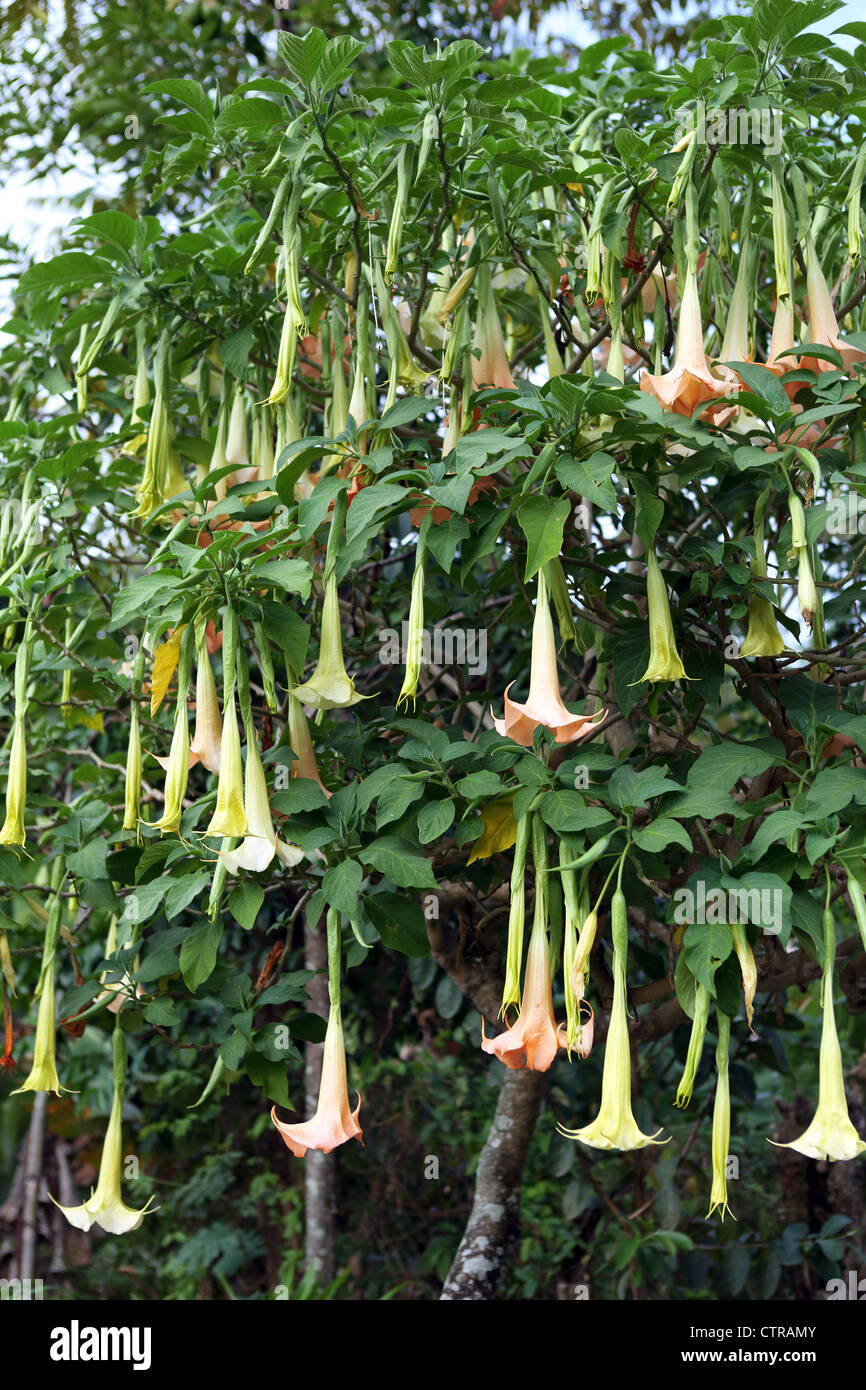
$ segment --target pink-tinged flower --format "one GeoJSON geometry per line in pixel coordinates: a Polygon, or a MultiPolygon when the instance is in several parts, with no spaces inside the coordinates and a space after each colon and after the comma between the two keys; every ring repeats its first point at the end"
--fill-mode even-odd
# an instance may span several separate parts
{"type": "MultiPolygon", "coordinates": [[[[800,364],[796,358],[785,354],[793,346],[795,335],[793,302],[790,297],[779,297],[777,301],[771,338],[766,366],[778,376],[797,370],[800,364]]],[[[798,390],[802,389],[803,382],[786,383],[785,389],[792,400],[798,390]]]]}
{"type": "Polygon", "coordinates": [[[354,1137],[363,1143],[362,1130],[357,1120],[361,1105],[361,1098],[359,1092],[357,1108],[351,1112],[347,1086],[345,1046],[339,1006],[331,1005],[324,1049],[319,1097],[316,1113],[310,1120],[299,1124],[287,1124],[277,1119],[276,1106],[272,1107],[271,1117],[286,1145],[296,1157],[304,1157],[307,1149],[318,1149],[326,1154],[354,1137]]]}
{"type": "MultiPolygon", "coordinates": [[[[536,911],[528,952],[521,1009],[517,1020],[511,1028],[491,1039],[486,1038],[482,1019],[482,1050],[495,1056],[511,1069],[526,1068],[542,1072],[549,1069],[559,1048],[567,1046],[566,1026],[555,1022],[551,978],[549,948],[545,913],[536,911]]],[[[536,882],[536,894],[540,888],[536,882]]]]}
{"type": "Polygon", "coordinates": [[[558,677],[554,631],[549,608],[547,585],[543,573],[539,571],[537,598],[533,630],[529,696],[526,704],[520,704],[510,698],[509,693],[516,681],[507,686],[504,698],[504,718],[492,721],[498,733],[525,747],[532,747],[534,730],[541,724],[553,733],[557,744],[568,744],[597,728],[606,716],[603,710],[591,717],[571,714],[562,701],[558,677]]]}
{"type": "Polygon", "coordinates": [[[639,386],[644,392],[654,395],[663,409],[689,416],[700,405],[710,400],[734,392],[736,387],[714,375],[707,361],[704,346],[696,272],[688,270],[681,304],[674,365],[669,372],[659,375],[643,372],[639,386]]]}
{"type": "Polygon", "coordinates": [[[485,387],[515,388],[489,273],[486,268],[479,272],[478,315],[473,342],[472,381],[475,390],[485,387]],[[480,351],[480,356],[474,356],[475,350],[480,351]]]}
{"type": "Polygon", "coordinates": [[[329,800],[332,794],[322,783],[306,717],[301,704],[290,691],[288,720],[290,745],[294,756],[290,771],[290,778],[305,778],[316,782],[329,800]]]}
{"type": "MultiPolygon", "coordinates": [[[[814,245],[810,235],[806,248],[808,309],[809,313],[809,342],[834,349],[842,358],[845,370],[849,372],[855,362],[866,360],[866,352],[852,345],[847,344],[839,338],[837,322],[828,285],[820,264],[814,245]]],[[[818,373],[833,369],[833,364],[814,358],[801,358],[800,366],[818,373]]]]}
{"type": "Polygon", "coordinates": [[[751,258],[749,253],[748,238],[741,248],[738,273],[729,308],[724,337],[719,358],[713,362],[713,370],[736,389],[739,385],[740,378],[733,368],[726,366],[727,362],[751,362],[753,355],[749,336],[750,264],[751,258]]]}

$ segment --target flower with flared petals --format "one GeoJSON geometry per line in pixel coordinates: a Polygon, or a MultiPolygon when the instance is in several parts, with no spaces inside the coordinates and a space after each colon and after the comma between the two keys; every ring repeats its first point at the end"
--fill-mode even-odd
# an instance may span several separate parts
{"type": "Polygon", "coordinates": [[[749,605],[749,617],[747,635],[739,650],[738,656],[747,658],[772,657],[780,654],[785,648],[785,642],[778,628],[773,605],[760,595],[755,593],[750,596],[749,605]]]}
{"type": "Polygon", "coordinates": [[[349,707],[365,697],[356,692],[353,681],[346,672],[342,647],[342,637],[336,576],[333,571],[326,580],[318,663],[310,679],[292,691],[296,699],[315,708],[325,709],[349,707]]]}
{"type": "Polygon", "coordinates": [[[94,1223],[110,1234],[124,1234],[136,1229],[141,1225],[144,1215],[151,1211],[152,1195],[141,1210],[130,1209],[123,1201],[121,1189],[122,1145],[121,1113],[122,1109],[122,1095],[116,1087],[102,1155],[96,1188],[85,1202],[75,1207],[65,1207],[52,1200],[72,1226],[87,1232],[94,1223]]]}
{"type": "Polygon", "coordinates": [[[303,857],[303,851],[296,846],[287,844],[278,838],[271,817],[265,773],[255,740],[251,738],[247,746],[244,798],[244,806],[248,827],[247,835],[237,849],[222,853],[221,857],[229,870],[236,873],[241,869],[260,873],[269,867],[275,855],[287,868],[297,864],[303,857]]]}
{"type": "Polygon", "coordinates": [[[43,963],[42,987],[39,1001],[32,1068],[27,1078],[11,1095],[29,1091],[38,1092],[52,1092],[58,1095],[67,1088],[61,1087],[56,1068],[55,974],[54,947],[46,936],[46,958],[43,963]]]}
{"type": "Polygon", "coordinates": [[[331,1005],[324,1047],[319,1097],[316,1113],[310,1120],[297,1124],[287,1124],[277,1119],[276,1106],[272,1107],[271,1117],[286,1145],[296,1157],[303,1157],[308,1149],[316,1149],[328,1153],[351,1138],[358,1138],[363,1143],[362,1130],[357,1121],[361,1105],[361,1098],[358,1092],[358,1105],[352,1112],[348,1096],[345,1045],[339,1007],[331,1005]]]}
{"type": "Polygon", "coordinates": [[[688,416],[700,405],[736,390],[730,381],[723,381],[714,375],[706,359],[696,273],[690,269],[687,274],[680,311],[674,363],[670,371],[658,376],[643,371],[639,385],[644,392],[654,395],[663,409],[688,416]]]}
{"type": "Polygon", "coordinates": [[[545,914],[536,912],[528,951],[521,1008],[517,1021],[506,1031],[491,1039],[486,1038],[482,1019],[482,1050],[496,1056],[510,1069],[526,1067],[531,1070],[545,1071],[550,1068],[558,1049],[566,1045],[566,1028],[555,1021],[551,980],[549,947],[545,914]]]}
{"type": "Polygon", "coordinates": [[[516,681],[507,686],[504,698],[504,718],[492,720],[498,733],[525,747],[532,747],[534,730],[541,724],[553,733],[557,744],[568,744],[596,729],[606,716],[603,710],[592,716],[573,715],[562,702],[558,676],[554,632],[549,606],[547,584],[543,574],[539,572],[537,598],[533,630],[529,697],[524,705],[510,699],[509,693],[516,681]]]}
{"type": "Polygon", "coordinates": [[[625,1151],[660,1142],[655,1135],[646,1135],[639,1129],[631,1109],[631,1063],[626,1002],[626,965],[627,933],[625,900],[618,888],[612,904],[614,947],[613,965],[614,995],[604,1055],[601,1102],[598,1116],[588,1125],[576,1130],[568,1130],[560,1125],[559,1130],[563,1135],[599,1149],[625,1151]]]}
{"type": "Polygon", "coordinates": [[[776,1146],[791,1148],[808,1157],[832,1162],[850,1160],[859,1156],[866,1148],[850,1119],[845,1091],[841,1052],[835,1020],[833,989],[835,953],[835,935],[831,913],[824,912],[825,960],[822,987],[823,1020],[819,1059],[819,1098],[815,1116],[805,1132],[796,1140],[776,1146]]]}

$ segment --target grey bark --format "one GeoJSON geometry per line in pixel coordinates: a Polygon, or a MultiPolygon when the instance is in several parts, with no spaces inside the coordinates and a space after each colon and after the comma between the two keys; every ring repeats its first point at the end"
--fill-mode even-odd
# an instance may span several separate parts
{"type": "Polygon", "coordinates": [[[547,1074],[526,1070],[506,1070],[503,1075],[495,1115],[478,1165],[472,1211],[441,1294],[442,1301],[487,1301],[493,1298],[518,1241],[521,1190],[524,1165],[540,1110],[547,1078],[547,1074]]]}
{"type": "Polygon", "coordinates": [[[36,1240],[36,1223],[37,1205],[42,1169],[45,1123],[48,1096],[46,1092],[38,1092],[34,1100],[28,1137],[22,1211],[20,1266],[16,1276],[23,1280],[31,1280],[34,1275],[36,1240]]]}
{"type": "MultiPolygon", "coordinates": [[[[307,1268],[315,1270],[321,1284],[327,1284],[334,1278],[335,1266],[334,1242],[335,1230],[335,1155],[309,1149],[304,1158],[305,1215],[305,1252],[307,1268]]],[[[327,942],[323,920],[317,927],[307,920],[305,931],[305,968],[319,972],[308,983],[310,998],[307,1009],[327,1019],[329,1008],[327,969],[327,942]]],[[[305,1044],[305,1064],[304,1068],[306,1111],[308,1117],[314,1113],[317,1106],[322,1067],[323,1044],[305,1044]]]]}

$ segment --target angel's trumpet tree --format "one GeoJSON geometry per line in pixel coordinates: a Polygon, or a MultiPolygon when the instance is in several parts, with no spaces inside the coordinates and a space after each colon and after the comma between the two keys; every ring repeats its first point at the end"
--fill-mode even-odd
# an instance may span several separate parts
{"type": "Polygon", "coordinates": [[[821,993],[823,1017],[819,1062],[819,1093],[817,1110],[811,1124],[798,1139],[778,1146],[791,1148],[807,1157],[833,1162],[855,1159],[866,1149],[866,1143],[859,1136],[849,1116],[843,1073],[841,1050],[836,1027],[833,994],[835,958],[835,927],[832,912],[826,908],[823,918],[824,938],[824,957],[821,993]]]}
{"type": "Polygon", "coordinates": [[[535,867],[535,900],[533,924],[528,951],[520,1013],[513,1026],[492,1039],[486,1038],[482,1019],[482,1050],[500,1059],[510,1069],[526,1068],[542,1072],[549,1069],[559,1048],[566,1045],[565,1027],[556,1023],[554,1015],[547,922],[546,857],[546,829],[539,817],[535,816],[531,825],[535,867]]]}
{"type": "Polygon", "coordinates": [[[554,735],[556,744],[569,744],[598,728],[606,716],[603,710],[592,716],[575,715],[568,710],[562,701],[557,668],[555,637],[550,609],[547,582],[543,571],[539,571],[536,604],[533,628],[529,697],[524,705],[512,700],[509,693],[515,682],[510,683],[504,694],[504,718],[492,720],[498,733],[525,747],[532,747],[535,729],[540,725],[546,728],[554,735]]]}
{"type": "Polygon", "coordinates": [[[558,1129],[566,1136],[598,1149],[626,1151],[665,1141],[658,1140],[657,1135],[646,1135],[639,1129],[631,1109],[631,1063],[626,1002],[627,912],[625,898],[619,886],[613,896],[611,913],[613,944],[614,995],[604,1057],[601,1101],[598,1116],[589,1124],[576,1130],[558,1129]]]}
{"type": "Polygon", "coordinates": [[[154,1198],[150,1197],[143,1208],[138,1210],[129,1207],[123,1202],[121,1186],[123,1156],[122,1139],[122,1114],[126,1061],[126,1048],[125,1035],[117,1023],[114,1032],[114,1070],[115,1076],[112,1106],[104,1143],[96,1187],[85,1202],[75,1207],[64,1207],[52,1199],[72,1226],[87,1232],[95,1223],[109,1234],[121,1235],[137,1229],[151,1209],[154,1198]]]}

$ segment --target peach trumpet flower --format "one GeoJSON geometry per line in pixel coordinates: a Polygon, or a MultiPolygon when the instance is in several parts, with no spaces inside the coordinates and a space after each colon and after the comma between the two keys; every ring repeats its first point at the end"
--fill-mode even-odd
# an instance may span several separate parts
{"type": "MultiPolygon", "coordinates": [[[[866,360],[866,352],[839,339],[838,326],[828,285],[820,264],[811,235],[806,245],[807,287],[809,319],[809,340],[817,345],[827,346],[840,354],[846,371],[850,372],[855,362],[866,360]]],[[[799,365],[819,374],[823,371],[832,370],[833,364],[814,358],[802,358],[799,365]]]]}
{"type": "Polygon", "coordinates": [[[515,384],[511,371],[489,272],[485,267],[479,274],[478,315],[472,349],[480,351],[480,357],[472,356],[472,388],[493,387],[515,389],[515,384]]]}
{"type": "Polygon", "coordinates": [[[492,720],[498,733],[525,747],[531,747],[535,729],[541,724],[553,733],[557,744],[568,744],[596,729],[606,716],[603,710],[593,716],[573,715],[562,702],[557,669],[555,639],[549,604],[547,584],[543,572],[539,572],[536,608],[533,627],[529,698],[524,705],[510,699],[509,693],[515,682],[511,682],[504,694],[504,718],[492,720]]]}
{"type": "MultiPolygon", "coordinates": [[[[566,1026],[555,1022],[551,979],[549,947],[545,912],[536,910],[528,952],[523,994],[519,1016],[514,1025],[494,1038],[487,1040],[482,1019],[482,1050],[496,1056],[510,1069],[526,1068],[536,1071],[548,1071],[559,1049],[567,1046],[566,1026]]],[[[537,900],[540,895],[537,882],[536,887],[537,900]]]]}
{"type": "Polygon", "coordinates": [[[723,381],[714,375],[707,361],[704,346],[696,271],[689,269],[686,278],[681,305],[674,363],[670,372],[659,375],[643,372],[640,383],[641,390],[655,397],[663,409],[688,416],[700,405],[720,396],[732,394],[736,389],[730,382],[723,381]]]}
{"type": "MultiPolygon", "coordinates": [[[[794,357],[786,355],[788,349],[793,346],[795,336],[794,317],[794,308],[791,298],[779,296],[777,300],[773,326],[766,364],[767,368],[778,376],[798,370],[800,362],[794,357]]],[[[793,382],[784,386],[790,399],[793,400],[798,390],[802,389],[804,382],[793,382]]]]}
{"type": "Polygon", "coordinates": [[[287,1124],[277,1119],[276,1106],[272,1107],[271,1117],[286,1145],[296,1157],[304,1157],[308,1149],[316,1149],[326,1153],[353,1138],[358,1138],[363,1143],[362,1130],[358,1122],[361,1100],[360,1092],[355,1110],[351,1110],[348,1096],[345,1045],[339,1006],[331,1004],[324,1048],[321,1079],[317,1110],[310,1120],[297,1124],[287,1124]]]}

